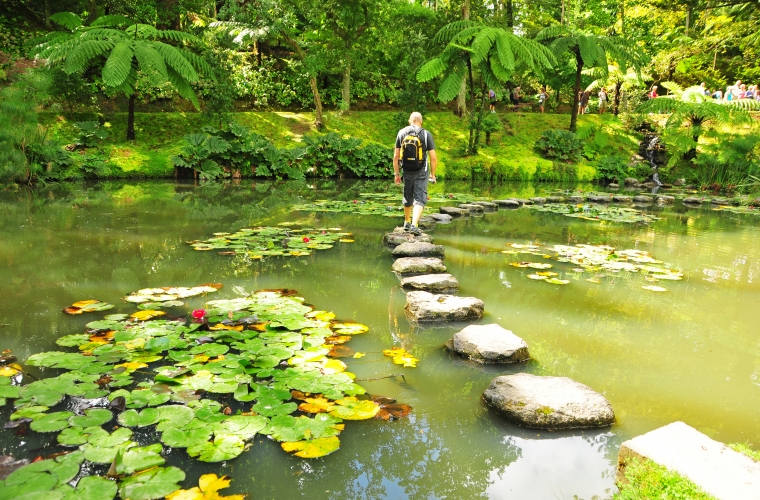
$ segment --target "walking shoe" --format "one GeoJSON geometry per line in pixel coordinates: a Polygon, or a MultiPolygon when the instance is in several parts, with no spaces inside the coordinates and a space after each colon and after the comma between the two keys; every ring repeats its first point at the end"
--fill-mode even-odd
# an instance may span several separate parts
{"type": "Polygon", "coordinates": [[[422,232],[418,226],[411,225],[409,230],[407,231],[411,234],[415,236],[419,236],[422,235],[422,232]]]}
{"type": "Polygon", "coordinates": [[[409,232],[412,226],[411,222],[405,221],[403,226],[403,230],[406,232],[409,232]]]}

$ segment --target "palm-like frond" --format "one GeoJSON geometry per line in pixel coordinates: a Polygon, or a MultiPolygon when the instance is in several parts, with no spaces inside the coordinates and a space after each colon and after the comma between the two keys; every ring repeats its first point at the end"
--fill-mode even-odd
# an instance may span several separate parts
{"type": "Polygon", "coordinates": [[[192,65],[177,48],[162,42],[154,41],[153,46],[163,58],[167,66],[170,67],[185,80],[188,82],[193,83],[198,81],[198,75],[192,65]]]}
{"type": "Polygon", "coordinates": [[[451,70],[441,83],[438,96],[442,102],[447,102],[452,100],[457,97],[467,74],[467,68],[465,62],[460,60],[455,63],[451,68],[451,70]]]}
{"type": "Polygon", "coordinates": [[[124,27],[128,26],[134,22],[130,19],[121,15],[105,15],[100,17],[93,21],[90,25],[92,27],[124,27]]]}
{"type": "Polygon", "coordinates": [[[181,42],[193,44],[199,44],[200,40],[193,34],[181,31],[173,30],[157,30],[156,37],[163,39],[177,42],[181,42]]]}
{"type": "Polygon", "coordinates": [[[104,66],[102,74],[103,80],[106,85],[112,87],[118,87],[125,81],[132,67],[132,60],[134,53],[134,42],[130,40],[123,40],[117,44],[111,52],[104,66]]]}
{"type": "Polygon", "coordinates": [[[440,57],[434,57],[422,65],[418,71],[416,77],[418,82],[427,82],[439,76],[445,71],[447,66],[440,57]]]}
{"type": "Polygon", "coordinates": [[[728,107],[742,109],[748,111],[755,111],[760,110],[760,101],[753,99],[737,99],[739,100],[725,101],[721,101],[721,104],[728,107]]]}
{"type": "Polygon", "coordinates": [[[187,80],[170,66],[167,66],[167,72],[170,82],[177,91],[180,96],[190,101],[197,109],[201,108],[195,93],[187,80]]]}
{"type": "Polygon", "coordinates": [[[433,43],[436,44],[448,43],[458,34],[464,30],[480,24],[470,20],[460,20],[448,24],[439,30],[433,39],[433,43]]]}
{"type": "Polygon", "coordinates": [[[72,31],[79,27],[83,25],[81,17],[71,12],[59,12],[50,16],[50,20],[63,27],[72,31]]]}
{"type": "Polygon", "coordinates": [[[669,81],[665,81],[658,84],[668,90],[676,96],[680,98],[684,91],[684,90],[681,86],[674,82],[669,81]]]}
{"type": "Polygon", "coordinates": [[[140,69],[148,78],[151,84],[157,86],[163,84],[169,80],[165,62],[159,52],[154,48],[150,42],[142,41],[137,41],[134,45],[134,55],[139,65],[140,69]]]}
{"type": "Polygon", "coordinates": [[[56,63],[65,60],[63,67],[64,71],[70,74],[78,73],[85,69],[91,60],[107,53],[113,49],[115,44],[111,41],[95,40],[90,40],[82,43],[66,45],[64,50],[59,53],[51,53],[49,56],[49,63],[56,63]]]}
{"type": "Polygon", "coordinates": [[[205,59],[191,51],[187,49],[183,48],[179,48],[180,53],[187,59],[196,71],[204,74],[213,80],[215,77],[215,73],[212,67],[205,59]]]}
{"type": "Polygon", "coordinates": [[[496,28],[489,27],[485,27],[479,31],[472,42],[471,47],[473,51],[472,61],[476,66],[482,61],[488,58],[489,53],[496,40],[500,30],[496,28]]]}
{"type": "Polygon", "coordinates": [[[134,24],[125,28],[124,31],[128,34],[140,39],[153,39],[158,37],[159,30],[154,27],[150,25],[142,24],[134,24]]]}

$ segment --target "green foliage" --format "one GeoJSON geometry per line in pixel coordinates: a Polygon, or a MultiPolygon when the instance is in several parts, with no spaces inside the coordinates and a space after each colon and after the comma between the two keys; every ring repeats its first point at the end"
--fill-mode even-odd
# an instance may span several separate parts
{"type": "Polygon", "coordinates": [[[595,167],[597,171],[597,179],[608,181],[616,181],[621,185],[627,176],[626,163],[626,158],[619,155],[607,155],[602,157],[596,162],[595,167]]]}
{"type": "Polygon", "coordinates": [[[753,450],[748,444],[738,443],[733,443],[729,445],[729,446],[736,451],[744,454],[756,461],[760,462],[760,451],[753,450]]]}
{"type": "Polygon", "coordinates": [[[90,148],[97,147],[100,141],[107,139],[108,135],[108,131],[97,121],[85,121],[75,123],[75,127],[79,128],[79,134],[75,142],[75,146],[79,148],[90,148]]]}
{"type": "Polygon", "coordinates": [[[692,482],[676,473],[670,471],[666,468],[648,460],[639,460],[633,459],[626,462],[625,473],[626,483],[618,483],[619,491],[614,497],[615,500],[645,500],[659,498],[686,500],[715,500],[712,496],[706,493],[692,482]]]}
{"type": "Polygon", "coordinates": [[[563,130],[546,130],[535,144],[536,149],[541,153],[543,157],[549,159],[564,163],[576,163],[580,160],[583,149],[583,141],[579,140],[574,133],[563,130]]]}

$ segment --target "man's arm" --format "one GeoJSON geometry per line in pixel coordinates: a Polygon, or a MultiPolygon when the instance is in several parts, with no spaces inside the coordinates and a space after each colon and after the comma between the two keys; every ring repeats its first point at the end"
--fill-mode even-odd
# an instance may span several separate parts
{"type": "Polygon", "coordinates": [[[431,182],[435,183],[436,181],[435,175],[437,167],[438,160],[437,159],[436,151],[434,150],[429,150],[430,166],[431,167],[430,172],[431,182]]]}
{"type": "Polygon", "coordinates": [[[394,150],[393,162],[394,174],[394,180],[395,184],[400,184],[401,179],[400,174],[399,164],[400,152],[400,148],[396,147],[394,150]]]}

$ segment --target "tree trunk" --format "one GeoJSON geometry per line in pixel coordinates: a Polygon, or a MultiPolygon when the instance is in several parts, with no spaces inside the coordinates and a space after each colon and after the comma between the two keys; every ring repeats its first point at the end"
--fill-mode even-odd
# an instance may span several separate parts
{"type": "Polygon", "coordinates": [[[619,113],[620,99],[620,93],[623,82],[617,81],[615,86],[613,106],[613,114],[617,117],[619,113]]]}
{"type": "Polygon", "coordinates": [[[583,61],[580,53],[580,49],[576,47],[575,51],[577,67],[574,88],[573,105],[569,130],[575,134],[577,127],[577,122],[579,99],[579,95],[581,84],[581,80],[583,65],[583,61]]]}
{"type": "Polygon", "coordinates": [[[128,114],[128,119],[126,136],[127,140],[135,140],[134,117],[135,119],[135,103],[136,97],[134,93],[129,97],[128,114]]]}
{"type": "Polygon", "coordinates": [[[344,114],[349,114],[350,110],[350,80],[351,66],[350,61],[346,60],[343,72],[342,87],[342,104],[341,109],[344,114]]]}
{"type": "Polygon", "coordinates": [[[621,0],[620,3],[620,8],[621,28],[621,34],[625,35],[625,0],[621,0]]]}
{"type": "Polygon", "coordinates": [[[486,145],[489,146],[491,145],[491,132],[486,132],[486,145]]]}
{"type": "Polygon", "coordinates": [[[318,131],[322,131],[324,128],[322,112],[322,107],[321,98],[318,87],[317,83],[316,76],[312,76],[309,78],[309,82],[313,95],[314,102],[315,108],[315,126],[318,131]]]}
{"type": "MultiPolygon", "coordinates": [[[[457,97],[457,103],[455,113],[460,118],[466,117],[467,112],[466,105],[466,95],[467,89],[466,80],[463,80],[459,93],[457,97]]],[[[470,0],[464,0],[462,8],[462,20],[470,20],[470,0]]]]}
{"type": "MultiPolygon", "coordinates": [[[[473,114],[475,111],[475,106],[476,96],[475,92],[471,59],[468,57],[467,62],[469,78],[471,93],[471,107],[473,114]]],[[[476,153],[474,141],[474,131],[472,126],[468,122],[469,131],[468,150],[468,154],[472,154],[476,153]]]]}
{"type": "Polygon", "coordinates": [[[509,28],[514,28],[514,7],[513,0],[506,0],[506,17],[507,15],[506,23],[509,28]]]}

